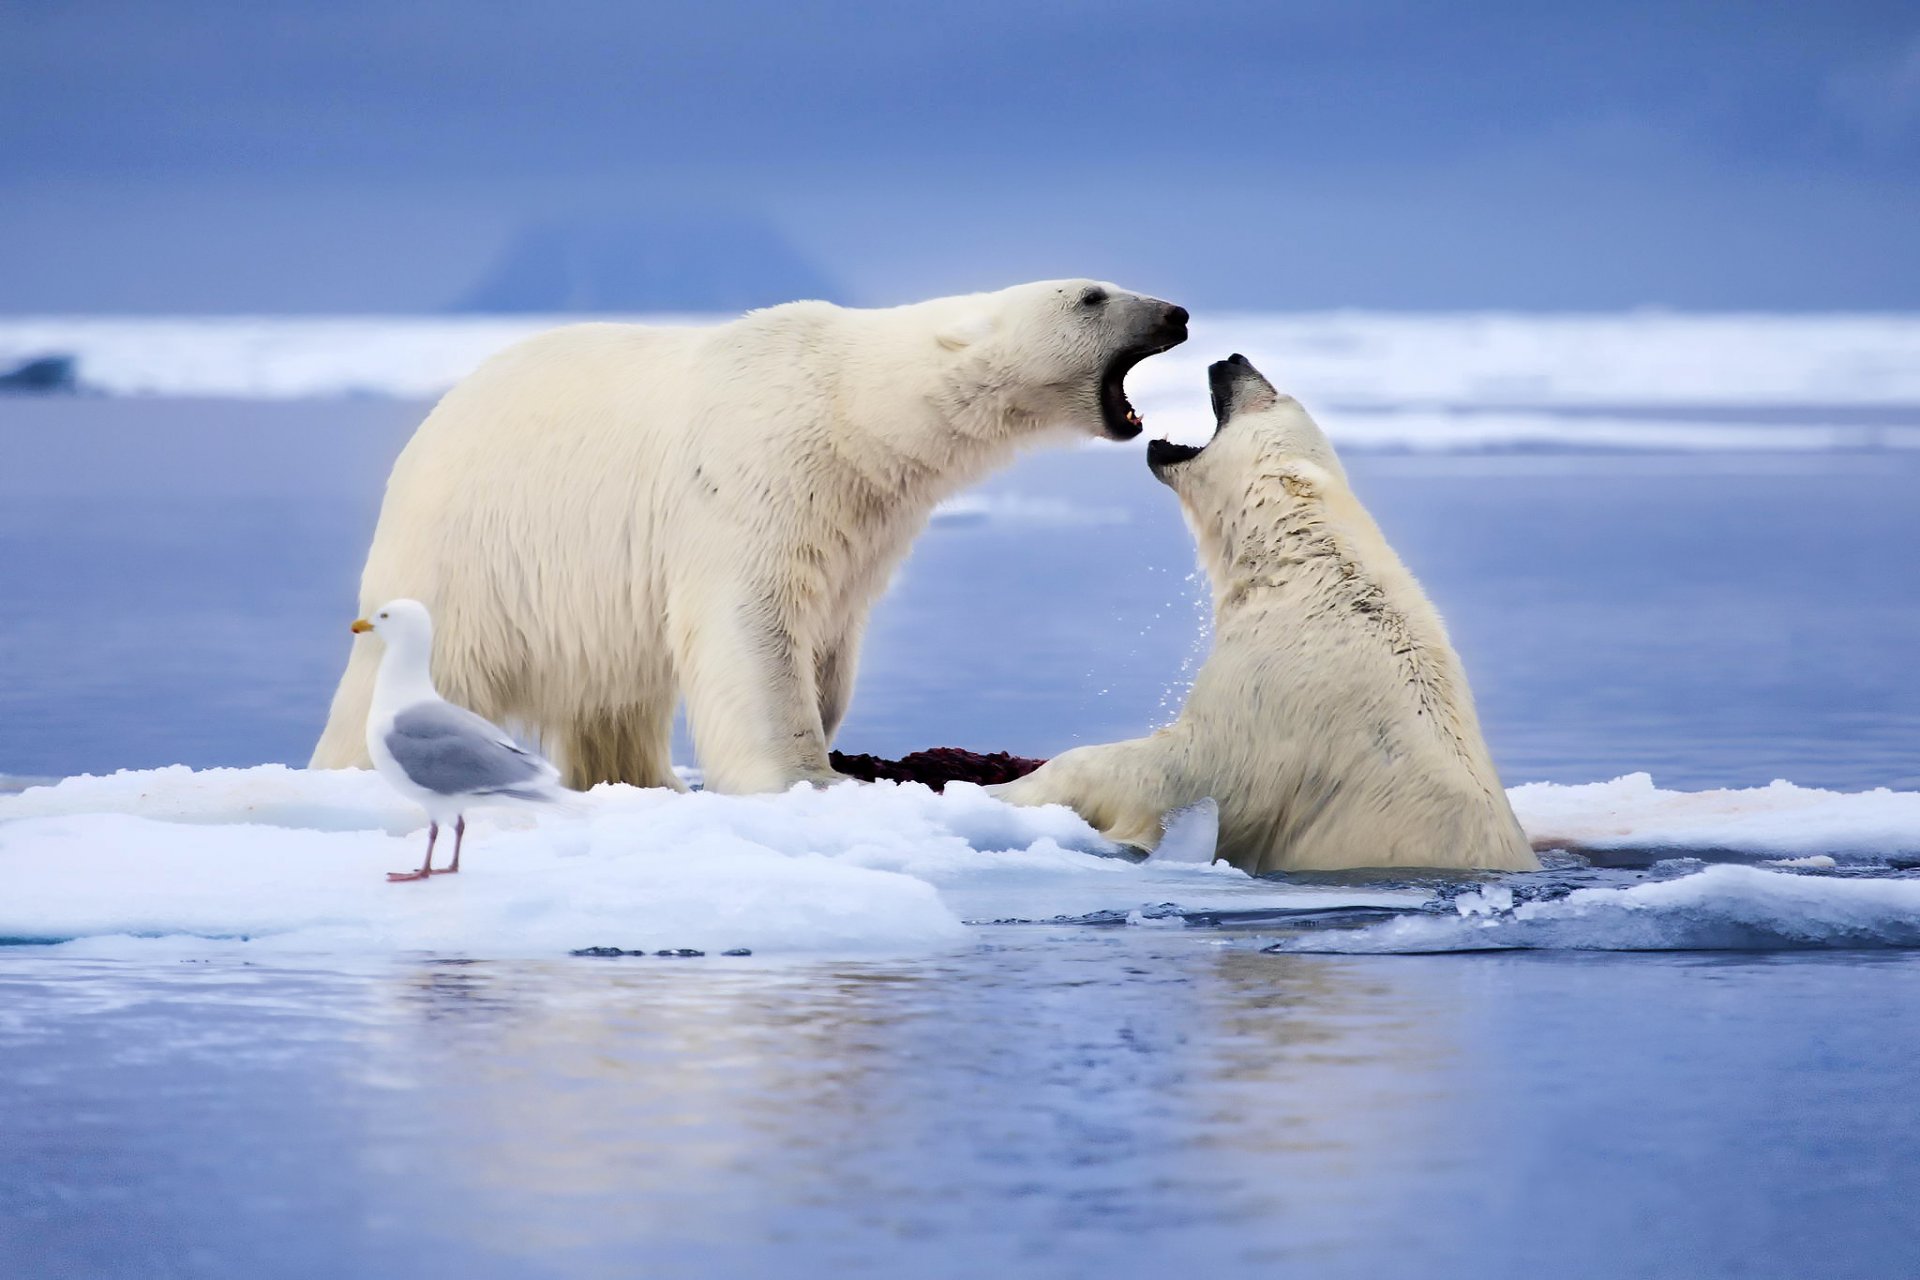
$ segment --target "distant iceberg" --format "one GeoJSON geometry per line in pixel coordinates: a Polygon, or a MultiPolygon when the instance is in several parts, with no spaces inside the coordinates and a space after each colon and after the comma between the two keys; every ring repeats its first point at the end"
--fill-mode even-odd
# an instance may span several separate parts
{"type": "Polygon", "coordinates": [[[601,216],[541,221],[521,229],[457,310],[486,313],[732,313],[795,299],[838,300],[839,289],[769,221],[743,212],[718,210],[653,211],[612,218],[601,216]]]}
{"type": "Polygon", "coordinates": [[[0,393],[23,394],[47,394],[72,393],[79,389],[77,361],[72,355],[49,354],[30,357],[16,362],[0,358],[0,393]]]}

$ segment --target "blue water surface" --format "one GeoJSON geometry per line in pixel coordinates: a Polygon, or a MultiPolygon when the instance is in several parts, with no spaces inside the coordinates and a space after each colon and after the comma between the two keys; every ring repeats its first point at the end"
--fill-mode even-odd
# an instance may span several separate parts
{"type": "MultiPolygon", "coordinates": [[[[959,952],[889,960],[497,960],[482,956],[272,961],[165,944],[138,962],[43,946],[0,949],[0,1272],[34,1277],[1157,1276],[1172,1270],[1306,1277],[1909,1277],[1920,1254],[1920,1116],[1910,1104],[1920,961],[1912,952],[1314,956],[1264,954],[1248,929],[983,926],[959,952]]],[[[1374,456],[1348,459],[1356,487],[1446,614],[1507,781],[1585,782],[1648,769],[1662,786],[1920,787],[1918,462],[1900,454],[1374,456]]],[[[346,651],[356,575],[385,469],[420,409],[381,401],[284,404],[85,401],[0,403],[0,774],[304,760],[346,651]]],[[[1205,642],[1185,527],[1133,448],[1035,454],[930,529],[875,619],[844,747],[887,754],[943,743],[1036,754],[1135,733],[1172,712],[1205,642]]]]}

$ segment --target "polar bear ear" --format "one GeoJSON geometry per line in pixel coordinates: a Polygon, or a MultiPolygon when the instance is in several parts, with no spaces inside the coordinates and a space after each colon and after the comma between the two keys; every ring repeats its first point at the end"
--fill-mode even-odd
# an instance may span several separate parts
{"type": "Polygon", "coordinates": [[[959,318],[940,329],[935,336],[940,346],[950,351],[961,350],[986,338],[994,329],[995,319],[991,312],[979,311],[959,318]]]}

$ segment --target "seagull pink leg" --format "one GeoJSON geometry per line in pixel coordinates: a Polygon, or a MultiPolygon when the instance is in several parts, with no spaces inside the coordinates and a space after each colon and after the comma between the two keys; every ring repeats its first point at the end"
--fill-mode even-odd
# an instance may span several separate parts
{"type": "Polygon", "coordinates": [[[457,816],[455,826],[455,848],[451,862],[447,867],[430,872],[430,874],[449,874],[458,873],[459,869],[460,855],[464,832],[464,814],[457,816]]]}
{"type": "Polygon", "coordinates": [[[428,846],[425,860],[420,869],[412,872],[395,872],[387,873],[388,882],[403,882],[427,879],[432,873],[432,859],[439,828],[437,822],[430,821],[428,846]]]}

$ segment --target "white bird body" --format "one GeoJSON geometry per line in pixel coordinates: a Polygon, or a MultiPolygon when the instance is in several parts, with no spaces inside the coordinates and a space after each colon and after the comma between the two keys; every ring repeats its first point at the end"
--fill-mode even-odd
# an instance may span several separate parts
{"type": "Polygon", "coordinates": [[[417,601],[400,598],[380,607],[371,619],[356,620],[354,631],[379,633],[386,647],[377,671],[367,728],[367,747],[377,772],[399,793],[423,807],[430,820],[427,860],[418,872],[390,874],[393,880],[423,879],[432,874],[432,853],[439,826],[450,819],[455,824],[456,848],[449,872],[457,872],[466,810],[477,805],[513,801],[562,802],[567,796],[554,765],[515,743],[503,729],[439,696],[431,677],[432,625],[427,609],[417,601]]]}

